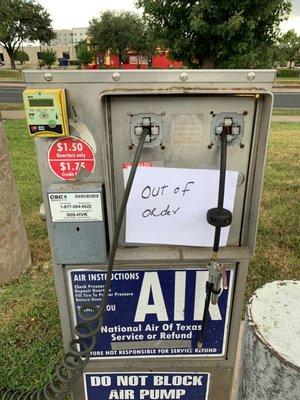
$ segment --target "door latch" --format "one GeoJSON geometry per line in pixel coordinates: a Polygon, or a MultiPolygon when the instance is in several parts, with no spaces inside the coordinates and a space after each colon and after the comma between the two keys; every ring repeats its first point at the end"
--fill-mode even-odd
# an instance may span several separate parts
{"type": "Polygon", "coordinates": [[[154,147],[158,147],[162,144],[163,127],[162,116],[153,114],[138,114],[136,115],[132,115],[131,124],[131,137],[132,145],[137,146],[140,137],[144,130],[147,130],[147,134],[144,146],[149,148],[154,147]]]}

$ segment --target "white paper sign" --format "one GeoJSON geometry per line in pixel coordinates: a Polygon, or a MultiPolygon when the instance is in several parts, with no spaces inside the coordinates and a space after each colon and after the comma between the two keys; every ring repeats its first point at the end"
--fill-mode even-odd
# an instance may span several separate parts
{"type": "Polygon", "coordinates": [[[52,222],[94,222],[103,220],[102,209],[102,204],[101,193],[67,193],[48,193],[52,222]]]}
{"type": "MultiPolygon", "coordinates": [[[[127,207],[126,222],[126,243],[162,244],[212,247],[214,238],[215,228],[206,222],[206,214],[209,209],[217,206],[219,181],[219,170],[160,168],[138,168],[127,207]]],[[[224,208],[233,211],[238,176],[238,172],[232,171],[227,171],[226,178],[224,208]]],[[[230,227],[226,227],[221,230],[220,246],[226,246],[228,238],[230,227]]],[[[129,171],[125,169],[123,178],[127,178],[129,171]]]]}

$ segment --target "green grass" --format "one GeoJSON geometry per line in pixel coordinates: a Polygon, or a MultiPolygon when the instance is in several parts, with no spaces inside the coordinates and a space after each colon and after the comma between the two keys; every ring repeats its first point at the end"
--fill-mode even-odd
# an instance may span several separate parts
{"type": "Polygon", "coordinates": [[[274,108],[272,114],[273,115],[291,116],[300,116],[300,108],[274,108]]]}
{"type": "Polygon", "coordinates": [[[8,81],[23,81],[22,71],[20,70],[10,70],[0,69],[0,82],[1,80],[8,81]]]}
{"type": "Polygon", "coordinates": [[[34,141],[29,135],[26,130],[25,120],[10,120],[5,123],[5,129],[9,142],[13,166],[13,170],[16,178],[24,218],[34,264],[41,263],[49,259],[50,252],[48,243],[46,226],[45,222],[40,219],[39,214],[39,210],[42,200],[40,180],[35,155],[34,141]]]}
{"type": "Polygon", "coordinates": [[[276,83],[280,85],[296,85],[296,86],[300,85],[300,78],[298,77],[276,77],[275,82],[276,83]]]}
{"type": "Polygon", "coordinates": [[[54,285],[50,266],[46,264],[42,267],[37,268],[11,284],[5,287],[0,296],[0,357],[1,361],[0,368],[0,386],[14,388],[30,389],[38,387],[49,379],[55,366],[62,357],[62,342],[54,285]]]}
{"type": "Polygon", "coordinates": [[[11,284],[4,286],[0,294],[0,386],[29,388],[36,387],[47,381],[54,367],[62,357],[62,342],[56,297],[51,267],[49,262],[50,253],[45,222],[39,218],[39,208],[42,201],[41,187],[35,154],[35,148],[33,140],[26,131],[25,120],[6,121],[5,128],[11,153],[13,169],[16,179],[25,223],[30,245],[34,268],[27,272],[22,277],[11,284]]]}
{"type": "Polygon", "coordinates": [[[299,222],[300,209],[298,196],[300,185],[300,164],[299,160],[300,140],[300,123],[273,123],[266,166],[264,187],[261,206],[256,250],[255,255],[250,267],[247,289],[247,297],[251,296],[253,291],[267,282],[279,279],[300,279],[299,265],[300,261],[299,222]]]}
{"type": "MultiPolygon", "coordinates": [[[[54,286],[49,259],[49,250],[45,225],[38,216],[38,211],[41,201],[41,190],[35,158],[33,141],[25,131],[25,123],[21,121],[8,121],[5,126],[11,149],[13,166],[16,176],[27,230],[35,267],[13,283],[4,286],[0,294],[0,381],[3,386],[28,388],[35,387],[46,382],[53,368],[60,359],[62,352],[62,342],[54,286]]],[[[257,242],[256,252],[250,268],[246,294],[248,299],[255,289],[270,281],[277,279],[292,279],[299,278],[299,251],[300,247],[297,229],[299,225],[299,207],[297,201],[297,191],[299,191],[299,164],[298,157],[300,145],[300,123],[273,123],[268,155],[257,242]]]]}

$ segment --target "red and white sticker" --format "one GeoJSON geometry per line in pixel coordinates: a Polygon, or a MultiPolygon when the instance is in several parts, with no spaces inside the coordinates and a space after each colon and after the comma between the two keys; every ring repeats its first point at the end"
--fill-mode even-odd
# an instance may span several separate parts
{"type": "MultiPolygon", "coordinates": [[[[153,162],[151,161],[140,161],[138,164],[139,167],[153,167],[153,162]]],[[[133,163],[131,162],[126,162],[124,163],[123,164],[123,169],[131,168],[133,165],[133,163]]]]}
{"type": "Polygon", "coordinates": [[[91,147],[84,140],[74,137],[68,137],[66,138],[61,138],[55,141],[51,146],[48,153],[48,162],[51,169],[56,176],[63,180],[75,180],[77,175],[81,169],[85,169],[91,174],[94,170],[96,161],[95,160],[95,155],[91,147]]]}
{"type": "MultiPolygon", "coordinates": [[[[124,185],[126,186],[130,174],[131,168],[133,165],[133,163],[131,162],[126,162],[122,164],[123,169],[124,185]]],[[[138,164],[139,169],[140,168],[142,167],[146,168],[153,167],[153,162],[151,161],[140,161],[138,164]]]]}

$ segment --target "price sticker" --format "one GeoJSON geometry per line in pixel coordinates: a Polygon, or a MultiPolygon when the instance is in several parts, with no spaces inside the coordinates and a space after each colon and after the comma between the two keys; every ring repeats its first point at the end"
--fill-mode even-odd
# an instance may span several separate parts
{"type": "Polygon", "coordinates": [[[88,143],[81,139],[73,137],[68,137],[59,139],[52,144],[48,153],[48,164],[54,174],[62,180],[75,180],[77,175],[82,168],[91,173],[94,171],[95,165],[95,155],[88,143]]]}

